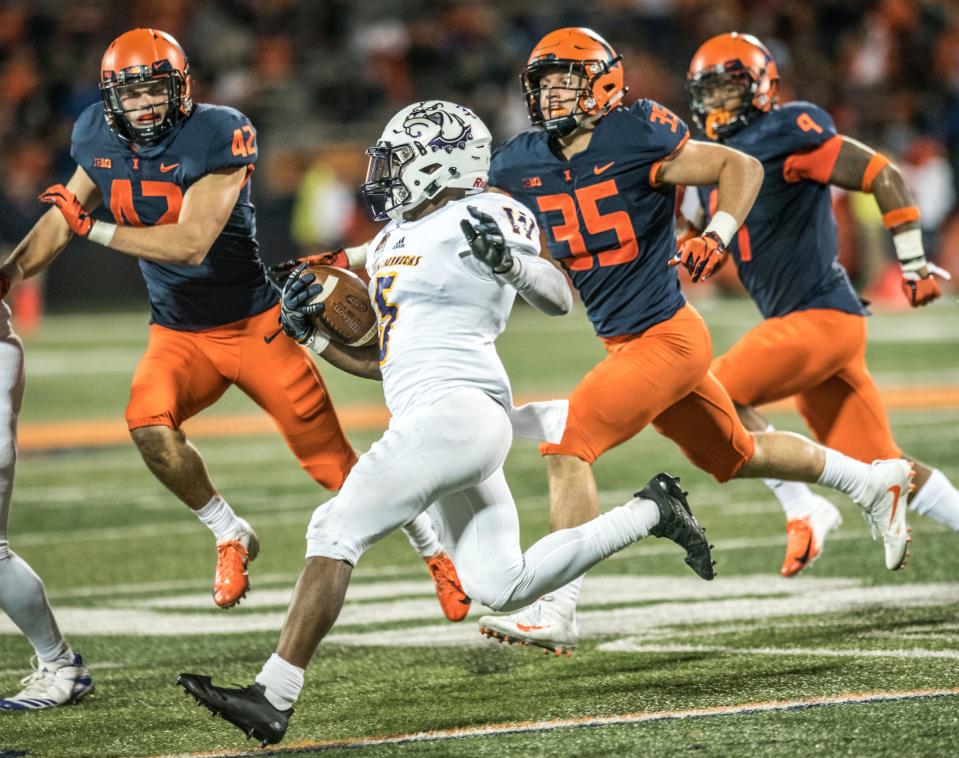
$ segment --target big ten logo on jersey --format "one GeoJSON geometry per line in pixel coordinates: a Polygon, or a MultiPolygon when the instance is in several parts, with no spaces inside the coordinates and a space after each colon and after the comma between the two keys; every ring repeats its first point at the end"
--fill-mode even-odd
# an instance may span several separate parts
{"type": "MultiPolygon", "coordinates": [[[[145,200],[152,198],[164,198],[167,207],[151,225],[173,224],[177,222],[182,204],[183,190],[172,181],[137,181],[140,196],[145,200]]],[[[135,207],[133,182],[129,179],[114,179],[111,184],[110,197],[110,209],[117,223],[122,225],[137,226],[145,225],[135,207]]],[[[150,209],[144,208],[144,213],[148,213],[150,209]]],[[[149,214],[154,215],[155,211],[149,214]]]]}
{"type": "Polygon", "coordinates": [[[535,229],[535,220],[522,211],[507,206],[503,206],[503,210],[515,234],[524,236],[528,239],[532,239],[532,236],[535,229]]]}
{"type": "Polygon", "coordinates": [[[652,123],[660,123],[665,126],[669,126],[672,133],[676,132],[679,125],[679,119],[671,110],[657,103],[653,103],[649,119],[652,123]]]}
{"type": "Polygon", "coordinates": [[[256,154],[257,148],[255,141],[256,135],[251,125],[247,124],[242,127],[234,130],[232,142],[232,154],[235,156],[245,157],[256,154]]]}

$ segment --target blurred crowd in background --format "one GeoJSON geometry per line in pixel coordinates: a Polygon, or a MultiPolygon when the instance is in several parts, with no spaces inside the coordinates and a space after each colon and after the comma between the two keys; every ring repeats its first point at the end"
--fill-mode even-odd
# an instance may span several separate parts
{"type": "MultiPolygon", "coordinates": [[[[959,275],[959,4],[941,0],[556,0],[393,0],[387,4],[378,0],[82,0],[1,0],[0,21],[0,250],[5,256],[43,211],[35,197],[52,181],[65,181],[74,169],[68,153],[72,122],[86,105],[98,101],[98,68],[106,44],[130,27],[149,26],[174,34],[191,58],[195,100],[232,105],[250,116],[259,131],[260,158],[254,181],[263,256],[267,262],[365,240],[375,231],[359,202],[356,189],[365,172],[364,148],[375,141],[388,116],[415,98],[448,98],[473,107],[489,124],[497,142],[529,127],[518,79],[534,42],[556,26],[587,25],[606,37],[623,57],[629,96],[655,98],[688,119],[683,77],[694,50],[709,36],[732,30],[754,33],[768,45],[780,68],[783,100],[810,99],[832,112],[839,130],[881,150],[899,163],[918,200],[929,257],[959,275]]],[[[861,290],[875,298],[901,298],[891,247],[872,198],[837,192],[834,199],[842,227],[842,257],[861,290]]],[[[128,303],[136,267],[130,259],[75,242],[72,264],[56,263],[46,282],[52,305],[67,307],[110,300],[128,303]],[[93,287],[82,287],[85,267],[98,269],[93,287]],[[70,283],[58,283],[68,269],[70,283]]]]}

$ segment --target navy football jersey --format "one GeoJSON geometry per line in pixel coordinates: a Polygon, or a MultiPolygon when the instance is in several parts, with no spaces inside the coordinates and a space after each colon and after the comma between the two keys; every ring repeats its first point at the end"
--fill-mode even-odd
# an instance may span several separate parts
{"type": "MultiPolygon", "coordinates": [[[[95,182],[101,192],[103,205],[111,211],[117,224],[145,226],[177,222],[184,194],[194,182],[217,169],[250,165],[256,162],[255,131],[247,118],[233,108],[198,104],[190,116],[173,127],[158,144],[134,150],[116,136],[105,121],[102,104],[97,103],[85,109],[75,124],[72,137],[71,156],[95,182]]],[[[199,267],[138,260],[148,289],[152,322],[177,330],[195,331],[227,324],[262,312],[277,303],[278,294],[266,275],[255,237],[255,213],[247,181],[225,227],[199,267]]]]}
{"type": "Polygon", "coordinates": [[[653,167],[681,146],[688,137],[688,127],[669,110],[651,100],[641,100],[628,107],[617,107],[599,121],[588,147],[567,161],[553,153],[545,130],[530,130],[514,137],[494,152],[489,179],[490,185],[505,190],[535,213],[540,227],[546,230],[549,252],[566,269],[581,296],[597,335],[604,337],[639,333],[673,316],[685,303],[676,271],[667,265],[675,252],[674,230],[675,190],[673,186],[652,186],[653,167]]]}
{"type": "MultiPolygon", "coordinates": [[[[785,170],[787,160],[791,155],[815,149],[837,135],[832,118],[818,106],[807,102],[790,102],[759,116],[723,142],[729,146],[753,156],[763,163],[765,178],[754,205],[730,247],[741,280],[765,318],[780,317],[797,310],[833,309],[855,314],[866,313],[845,272],[838,262],[838,230],[832,209],[829,185],[809,180],[790,181],[785,170]]],[[[715,210],[716,187],[699,187],[698,191],[708,219],[715,210]]]]}

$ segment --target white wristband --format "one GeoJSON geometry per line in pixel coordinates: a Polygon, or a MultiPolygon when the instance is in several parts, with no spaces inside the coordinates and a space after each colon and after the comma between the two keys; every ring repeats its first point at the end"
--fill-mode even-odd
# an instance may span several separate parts
{"type": "Polygon", "coordinates": [[[923,249],[921,229],[913,229],[893,235],[893,241],[897,257],[904,272],[915,272],[927,265],[923,249]]]}
{"type": "Polygon", "coordinates": [[[330,336],[319,329],[316,329],[315,333],[307,342],[299,343],[308,348],[318,355],[322,354],[329,345],[331,341],[330,336]]]}
{"type": "Polygon", "coordinates": [[[741,224],[730,214],[724,211],[719,211],[714,214],[709,223],[703,231],[703,235],[709,232],[715,232],[723,242],[724,246],[728,246],[733,237],[741,224]]]}
{"type": "Polygon", "coordinates": [[[117,228],[117,224],[101,221],[95,221],[92,226],[90,231],[87,236],[89,240],[98,244],[105,246],[109,246],[113,238],[117,228]]]}

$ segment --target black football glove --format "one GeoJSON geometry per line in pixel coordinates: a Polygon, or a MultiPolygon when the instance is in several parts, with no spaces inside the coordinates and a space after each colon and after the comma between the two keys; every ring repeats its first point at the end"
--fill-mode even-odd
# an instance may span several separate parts
{"type": "Polygon", "coordinates": [[[323,292],[322,284],[315,283],[316,277],[313,273],[302,274],[310,264],[302,262],[290,271],[289,276],[283,288],[280,301],[281,309],[279,321],[283,332],[300,344],[307,344],[316,335],[316,328],[311,320],[323,312],[324,303],[310,304],[310,300],[323,292]]]}
{"type": "Polygon", "coordinates": [[[514,264],[513,258],[500,229],[493,217],[473,206],[468,206],[468,210],[478,223],[474,226],[467,220],[463,219],[460,223],[461,228],[470,246],[473,256],[490,268],[494,274],[504,274],[511,270],[514,264]]]}

